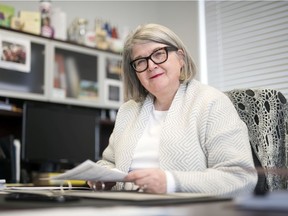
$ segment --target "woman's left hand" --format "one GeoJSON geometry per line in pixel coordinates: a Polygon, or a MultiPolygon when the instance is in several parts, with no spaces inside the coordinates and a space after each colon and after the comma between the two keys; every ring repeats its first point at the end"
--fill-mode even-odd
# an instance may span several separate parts
{"type": "Polygon", "coordinates": [[[167,188],[166,175],[164,171],[160,169],[156,169],[155,168],[151,169],[142,169],[134,170],[128,173],[129,174],[125,177],[125,181],[132,182],[145,192],[150,193],[166,193],[167,188]]]}

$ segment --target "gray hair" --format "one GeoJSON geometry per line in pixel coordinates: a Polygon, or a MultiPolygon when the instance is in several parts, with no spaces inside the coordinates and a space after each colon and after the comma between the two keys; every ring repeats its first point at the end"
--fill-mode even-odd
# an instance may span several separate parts
{"type": "Polygon", "coordinates": [[[146,24],[139,26],[127,36],[124,45],[122,68],[122,76],[124,87],[124,100],[126,101],[132,99],[138,102],[143,101],[146,97],[148,93],[146,89],[142,85],[139,80],[136,73],[130,64],[133,46],[136,44],[141,44],[149,42],[154,42],[164,44],[169,46],[176,47],[184,52],[184,65],[181,71],[180,80],[183,83],[190,81],[195,76],[196,72],[196,66],[191,56],[188,52],[185,46],[179,37],[172,31],[166,27],[158,24],[146,24]]]}

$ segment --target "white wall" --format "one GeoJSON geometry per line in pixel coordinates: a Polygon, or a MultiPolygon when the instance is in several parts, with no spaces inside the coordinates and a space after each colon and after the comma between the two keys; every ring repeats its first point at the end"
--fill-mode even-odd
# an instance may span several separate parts
{"type": "MultiPolygon", "coordinates": [[[[198,28],[198,1],[148,1],[102,1],[63,1],[52,0],[53,7],[59,7],[67,13],[67,20],[69,25],[76,17],[86,18],[89,22],[89,28],[93,30],[95,18],[101,18],[110,21],[111,24],[117,26],[121,32],[125,26],[131,29],[142,23],[154,22],[165,25],[177,33],[183,41],[194,58],[197,64],[199,65],[198,28]]],[[[29,1],[1,1],[1,3],[14,6],[17,12],[20,10],[26,10],[35,11],[39,10],[39,1],[35,0],[29,1]]]]}

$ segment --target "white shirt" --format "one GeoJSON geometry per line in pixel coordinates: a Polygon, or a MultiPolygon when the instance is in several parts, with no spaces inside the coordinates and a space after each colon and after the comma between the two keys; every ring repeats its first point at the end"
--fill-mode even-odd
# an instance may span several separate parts
{"type": "MultiPolygon", "coordinates": [[[[162,124],[165,120],[168,111],[160,111],[153,109],[149,119],[148,123],[145,128],[144,132],[137,145],[134,154],[130,170],[133,170],[147,168],[159,168],[159,153],[160,137],[162,126],[162,124]]],[[[170,172],[166,171],[167,189],[167,193],[175,191],[175,187],[174,178],[170,172]]]]}

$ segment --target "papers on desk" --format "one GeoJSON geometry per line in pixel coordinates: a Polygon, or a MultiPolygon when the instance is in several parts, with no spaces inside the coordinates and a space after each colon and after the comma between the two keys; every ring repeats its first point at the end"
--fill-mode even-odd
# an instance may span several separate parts
{"type": "Polygon", "coordinates": [[[50,177],[50,179],[55,180],[89,180],[94,181],[113,182],[119,182],[124,181],[124,177],[128,174],[116,169],[109,169],[101,166],[90,160],[86,160],[86,161],[82,163],[74,168],[65,172],[65,173],[55,176],[50,177]]]}
{"type": "Polygon", "coordinates": [[[276,191],[270,192],[264,195],[255,195],[253,194],[241,197],[239,197],[234,200],[236,207],[243,208],[241,209],[261,210],[285,211],[288,211],[288,191],[280,190],[282,191],[276,191]]]}

